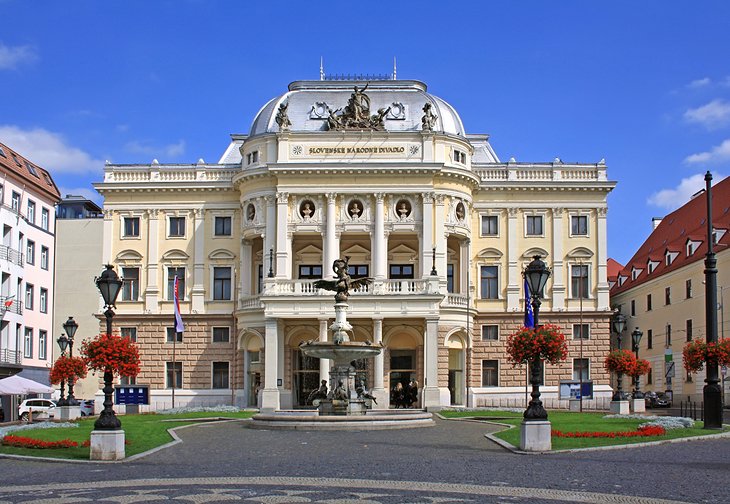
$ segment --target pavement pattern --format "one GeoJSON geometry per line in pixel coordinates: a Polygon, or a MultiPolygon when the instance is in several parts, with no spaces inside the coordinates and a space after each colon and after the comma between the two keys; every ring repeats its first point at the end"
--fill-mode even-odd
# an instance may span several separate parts
{"type": "Polygon", "coordinates": [[[611,503],[644,504],[697,503],[730,504],[730,439],[722,438],[610,450],[527,455],[514,454],[483,437],[500,428],[481,422],[437,420],[435,427],[384,431],[269,431],[246,428],[247,421],[205,424],[176,431],[183,442],[138,459],[117,463],[76,463],[0,458],[0,503],[164,502],[329,503],[387,504],[392,503],[611,503]]]}

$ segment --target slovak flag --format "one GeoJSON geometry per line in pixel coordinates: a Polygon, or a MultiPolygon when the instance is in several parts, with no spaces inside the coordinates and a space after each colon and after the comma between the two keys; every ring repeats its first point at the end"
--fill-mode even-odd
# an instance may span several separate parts
{"type": "Polygon", "coordinates": [[[531,302],[528,284],[527,280],[525,278],[524,282],[525,300],[525,311],[524,326],[528,328],[534,328],[534,317],[533,310],[531,302]]]}
{"type": "Polygon", "coordinates": [[[176,275],[174,278],[174,304],[175,326],[175,331],[178,333],[182,333],[184,330],[184,325],[181,317],[179,303],[179,280],[176,275]]]}

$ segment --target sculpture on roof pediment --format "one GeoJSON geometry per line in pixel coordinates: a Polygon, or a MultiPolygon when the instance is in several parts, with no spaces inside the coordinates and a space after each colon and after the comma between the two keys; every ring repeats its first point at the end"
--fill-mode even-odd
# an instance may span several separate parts
{"type": "Polygon", "coordinates": [[[278,126],[280,131],[289,131],[291,126],[291,122],[288,117],[288,102],[281,104],[276,115],[275,120],[278,126]]]}
{"type": "Polygon", "coordinates": [[[428,102],[424,104],[423,110],[424,114],[421,119],[422,123],[422,131],[430,132],[433,131],[438,116],[431,111],[432,105],[428,102]]]}
{"type": "Polygon", "coordinates": [[[384,124],[384,118],[390,112],[391,107],[378,109],[377,113],[370,115],[370,97],[363,92],[367,89],[368,83],[364,88],[360,89],[356,86],[344,109],[340,108],[334,110],[328,107],[328,114],[327,121],[329,130],[334,130],[338,131],[347,130],[374,130],[381,131],[385,129],[384,124]],[[341,109],[342,113],[337,115],[341,109]]]}

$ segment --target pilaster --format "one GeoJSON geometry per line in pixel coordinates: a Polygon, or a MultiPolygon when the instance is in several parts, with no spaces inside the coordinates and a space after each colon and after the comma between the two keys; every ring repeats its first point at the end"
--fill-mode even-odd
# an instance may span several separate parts
{"type": "Polygon", "coordinates": [[[204,278],[206,260],[204,247],[205,243],[205,210],[201,208],[193,209],[192,215],[194,224],[193,229],[194,240],[193,255],[193,286],[191,292],[191,308],[194,313],[203,313],[205,309],[205,291],[204,278]]]}
{"type": "Polygon", "coordinates": [[[151,209],[144,212],[147,219],[147,265],[146,284],[144,293],[145,309],[146,313],[159,313],[159,295],[160,293],[158,284],[159,272],[159,211],[156,209],[151,209]]]}
{"type": "Polygon", "coordinates": [[[551,293],[553,310],[567,308],[565,300],[565,296],[566,290],[564,282],[564,265],[563,261],[564,253],[563,247],[564,231],[563,216],[564,212],[564,208],[555,208],[552,210],[553,218],[553,241],[552,246],[553,250],[551,279],[553,284],[551,293]]]}
{"type": "Polygon", "coordinates": [[[290,278],[290,269],[289,267],[287,239],[288,235],[288,206],[289,194],[285,192],[276,193],[276,260],[275,277],[281,279],[290,278]]]}
{"type": "Polygon", "coordinates": [[[262,393],[262,397],[261,410],[268,412],[275,411],[280,409],[280,396],[277,381],[279,373],[278,359],[279,349],[279,338],[278,323],[277,319],[266,319],[265,326],[265,356],[264,365],[265,369],[264,386],[262,393]]]}

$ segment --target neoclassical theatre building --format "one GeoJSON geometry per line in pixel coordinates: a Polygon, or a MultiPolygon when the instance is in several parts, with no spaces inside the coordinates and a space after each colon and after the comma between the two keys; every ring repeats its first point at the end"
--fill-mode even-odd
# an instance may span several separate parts
{"type": "Polygon", "coordinates": [[[326,338],[334,315],[332,293],[314,288],[315,279],[333,277],[333,260],[348,256],[351,277],[372,277],[372,285],[351,294],[348,316],[356,341],[382,342],[386,349],[380,356],[355,364],[381,408],[390,406],[389,391],[398,383],[417,382],[419,407],[525,405],[526,368],[509,364],[505,352],[506,337],[522,325],[524,309],[522,269],[538,253],[552,269],[539,320],[561,325],[569,340],[570,357],[562,365],[546,367],[542,391],[548,405],[557,406],[559,380],[593,380],[596,402],[610,397],[609,379],[602,362],[609,349],[609,286],[607,280],[607,195],[616,184],[607,178],[606,163],[582,164],[500,161],[484,134],[467,134],[456,110],[416,80],[380,80],[363,81],[324,80],[291,82],[288,91],[263,105],[247,134],[234,134],[219,163],[126,165],[107,163],[103,181],[94,186],[104,197],[103,259],[115,266],[125,281],[114,320],[115,329],[137,340],[141,350],[142,370],[136,383],[151,385],[151,408],[170,407],[173,386],[177,404],[234,404],[271,410],[307,407],[306,397],[328,373],[329,362],[305,357],[298,348],[303,341],[326,338]],[[186,331],[178,339],[173,328],[173,278],[180,277],[180,305],[186,331]]]}

